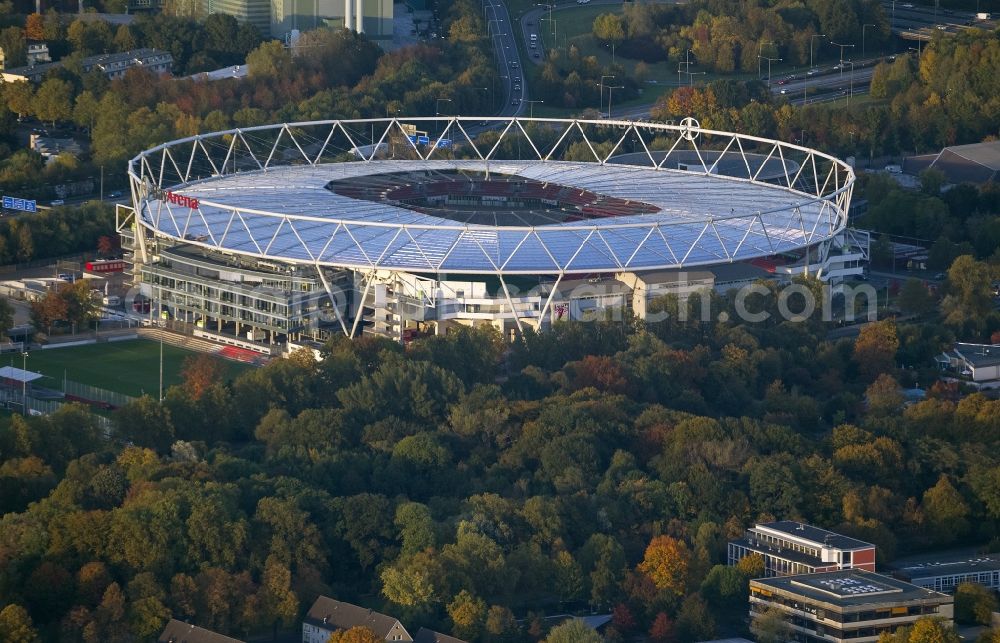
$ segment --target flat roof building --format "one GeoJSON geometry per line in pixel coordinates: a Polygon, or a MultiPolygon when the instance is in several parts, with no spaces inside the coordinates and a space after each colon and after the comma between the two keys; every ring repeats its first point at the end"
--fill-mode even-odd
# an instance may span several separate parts
{"type": "Polygon", "coordinates": [[[770,523],[758,524],[747,530],[744,538],[728,543],[728,563],[735,566],[742,558],[757,552],[765,559],[765,577],[833,571],[847,569],[859,569],[875,572],[875,545],[796,521],[778,521],[770,523]]]}
{"type": "Polygon", "coordinates": [[[787,639],[806,643],[833,642],[874,643],[882,633],[890,633],[923,617],[937,617],[950,624],[953,617],[953,600],[951,596],[916,586],[897,579],[861,570],[856,569],[832,572],[750,580],[750,616],[752,620],[761,619],[765,613],[780,612],[792,633],[787,639]]]}
{"type": "Polygon", "coordinates": [[[1000,345],[992,345],[961,343],[956,343],[953,348],[938,356],[936,360],[942,370],[950,370],[970,378],[975,382],[987,382],[1000,379],[1000,345]]]}
{"type": "Polygon", "coordinates": [[[977,557],[929,557],[923,560],[911,562],[895,568],[892,575],[920,587],[953,594],[957,586],[963,583],[977,583],[995,591],[1000,590],[1000,554],[985,554],[977,557]]]}
{"type": "MultiPolygon", "coordinates": [[[[97,55],[81,59],[81,70],[86,73],[96,69],[101,71],[110,79],[122,78],[129,68],[142,67],[160,74],[170,72],[173,62],[172,56],[169,52],[148,48],[143,48],[119,53],[97,55]]],[[[13,82],[28,81],[40,84],[48,72],[61,67],[63,63],[58,61],[8,69],[2,72],[3,82],[13,82]]]]}

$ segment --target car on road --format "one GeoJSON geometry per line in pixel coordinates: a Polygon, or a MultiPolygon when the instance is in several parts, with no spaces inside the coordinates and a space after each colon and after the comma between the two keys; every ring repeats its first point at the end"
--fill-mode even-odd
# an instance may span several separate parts
{"type": "Polygon", "coordinates": [[[534,52],[533,52],[532,56],[537,59],[538,58],[540,58],[540,53],[536,51],[534,52]]]}
{"type": "Polygon", "coordinates": [[[121,191],[116,190],[108,193],[107,198],[115,199],[116,198],[120,198],[123,196],[123,192],[121,191]]]}
{"type": "Polygon", "coordinates": [[[906,3],[902,5],[903,8],[910,9],[914,8],[914,5],[910,3],[906,3]]]}
{"type": "Polygon", "coordinates": [[[515,68],[519,67],[519,63],[516,61],[512,61],[510,64],[511,67],[515,68]]]}
{"type": "Polygon", "coordinates": [[[946,25],[938,24],[940,25],[936,25],[936,29],[941,30],[947,30],[948,27],[946,25]]]}
{"type": "Polygon", "coordinates": [[[819,73],[821,69],[817,68],[811,68],[807,73],[808,77],[819,73]]]}
{"type": "Polygon", "coordinates": [[[519,84],[515,84],[513,89],[516,91],[520,91],[521,90],[521,86],[519,84]]]}
{"type": "Polygon", "coordinates": [[[535,49],[537,45],[536,44],[535,42],[531,42],[530,44],[530,48],[533,49],[535,49]]]}

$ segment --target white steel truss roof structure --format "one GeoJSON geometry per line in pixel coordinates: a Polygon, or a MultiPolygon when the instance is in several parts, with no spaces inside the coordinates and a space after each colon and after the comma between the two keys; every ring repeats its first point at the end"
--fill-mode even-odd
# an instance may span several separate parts
{"type": "Polygon", "coordinates": [[[160,235],[217,250],[288,262],[359,269],[434,273],[533,274],[595,273],[692,267],[744,260],[781,253],[825,241],[844,229],[855,177],[850,166],[822,152],[774,140],[702,129],[689,118],[679,125],[631,121],[492,118],[472,117],[438,117],[315,121],[235,129],[173,141],[145,151],[130,161],[129,170],[136,223],[160,235]],[[517,176],[653,205],[656,212],[532,226],[494,226],[459,223],[389,203],[350,198],[323,188],[330,180],[362,180],[373,175],[416,171],[471,170],[517,176]],[[693,152],[700,162],[683,170],[670,165],[673,151],[693,152]],[[743,160],[735,165],[747,171],[723,176],[717,171],[721,158],[743,160]],[[625,152],[639,152],[648,162],[626,165],[610,161],[625,152]],[[434,133],[423,146],[408,137],[415,130],[434,133]]]}

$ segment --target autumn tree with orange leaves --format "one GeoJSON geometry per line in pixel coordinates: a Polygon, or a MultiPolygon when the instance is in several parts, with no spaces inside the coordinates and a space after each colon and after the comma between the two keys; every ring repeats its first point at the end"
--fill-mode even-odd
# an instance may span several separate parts
{"type": "Polygon", "coordinates": [[[381,639],[369,628],[362,626],[356,626],[346,630],[342,630],[332,633],[327,642],[328,643],[381,643],[381,639]]]}
{"type": "Polygon", "coordinates": [[[221,380],[222,372],[222,366],[218,359],[206,354],[199,354],[185,359],[182,372],[185,390],[192,399],[200,399],[208,389],[221,380]]]}
{"type": "Polygon", "coordinates": [[[661,535],[653,539],[647,546],[643,560],[638,566],[639,571],[645,573],[653,582],[657,589],[677,598],[684,596],[688,581],[691,553],[686,544],[681,540],[665,535],[661,535]]]}

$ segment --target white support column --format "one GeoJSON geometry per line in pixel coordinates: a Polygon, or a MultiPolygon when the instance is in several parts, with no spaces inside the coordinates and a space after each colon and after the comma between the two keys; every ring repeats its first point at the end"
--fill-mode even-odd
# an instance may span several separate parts
{"type": "Polygon", "coordinates": [[[555,283],[553,285],[552,290],[549,294],[543,307],[540,313],[539,322],[539,331],[541,328],[541,324],[544,323],[548,310],[558,289],[558,287],[565,273],[560,272],[555,283]]]}
{"type": "Polygon", "coordinates": [[[332,306],[338,322],[340,325],[346,337],[350,335],[339,309],[337,299],[334,294],[330,285],[324,274],[321,266],[317,262],[316,267],[319,277],[324,288],[331,301],[332,306]]]}
{"type": "Polygon", "coordinates": [[[364,34],[364,27],[363,23],[364,17],[364,0],[356,0],[355,13],[355,18],[356,24],[355,31],[360,34],[364,34]]]}
{"type": "Polygon", "coordinates": [[[371,286],[375,279],[375,273],[374,270],[365,275],[365,287],[359,302],[355,316],[349,336],[350,338],[354,338],[357,327],[363,315],[364,305],[366,299],[371,286]]]}
{"type": "Polygon", "coordinates": [[[355,0],[344,0],[344,28],[349,30],[353,28],[353,5],[355,0]]]}
{"type": "Polygon", "coordinates": [[[523,334],[523,330],[521,321],[516,311],[506,284],[501,273],[498,272],[497,274],[505,294],[506,299],[518,329],[519,334],[523,334]]]}

